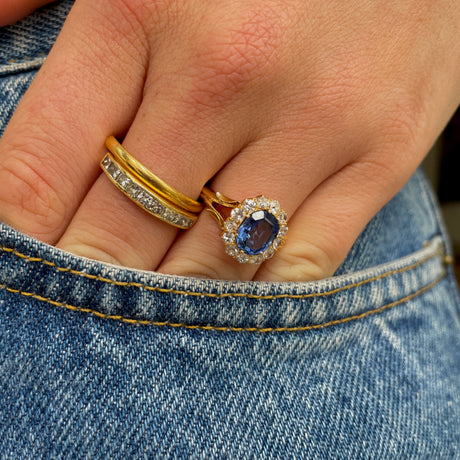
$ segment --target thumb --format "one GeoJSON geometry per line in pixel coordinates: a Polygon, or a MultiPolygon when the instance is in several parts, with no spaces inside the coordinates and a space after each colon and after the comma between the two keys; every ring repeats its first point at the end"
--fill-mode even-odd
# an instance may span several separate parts
{"type": "Polygon", "coordinates": [[[20,19],[21,19],[40,7],[49,3],[51,3],[51,0],[0,0],[0,27],[12,24],[20,19]]]}

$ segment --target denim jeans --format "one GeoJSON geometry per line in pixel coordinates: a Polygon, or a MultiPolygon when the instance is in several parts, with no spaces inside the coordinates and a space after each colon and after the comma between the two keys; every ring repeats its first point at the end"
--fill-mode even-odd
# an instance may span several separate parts
{"type": "MultiPolygon", "coordinates": [[[[19,459],[56,458],[196,458],[419,459],[460,458],[460,302],[448,256],[450,249],[435,202],[420,170],[365,228],[334,277],[317,282],[297,283],[242,282],[176,277],[118,267],[64,253],[0,223],[0,457],[19,459]]],[[[0,130],[4,129],[16,105],[39,68],[55,38],[71,5],[68,1],[54,4],[13,26],[0,30],[0,130]]]]}

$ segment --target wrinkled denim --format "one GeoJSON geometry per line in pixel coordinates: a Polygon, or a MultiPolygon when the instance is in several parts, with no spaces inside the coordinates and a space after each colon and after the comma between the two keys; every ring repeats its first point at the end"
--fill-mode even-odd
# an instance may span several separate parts
{"type": "MultiPolygon", "coordinates": [[[[334,277],[317,282],[297,283],[239,282],[178,277],[117,267],[65,253],[0,224],[0,457],[19,459],[56,458],[168,458],[447,459],[460,458],[460,301],[448,257],[450,249],[433,197],[420,170],[365,228],[334,277]]],[[[17,24],[0,30],[0,129],[2,133],[13,111],[42,63],[72,3],[60,1],[17,24]]]]}

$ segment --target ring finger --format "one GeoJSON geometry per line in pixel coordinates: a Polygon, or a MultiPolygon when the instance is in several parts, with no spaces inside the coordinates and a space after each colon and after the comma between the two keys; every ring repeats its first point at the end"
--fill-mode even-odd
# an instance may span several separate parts
{"type": "MultiPolygon", "coordinates": [[[[344,149],[341,162],[337,161],[331,146],[318,149],[313,149],[313,141],[299,140],[289,143],[285,134],[279,134],[253,143],[245,149],[219,172],[212,184],[213,189],[240,201],[246,198],[261,196],[278,201],[288,215],[293,216],[306,198],[314,191],[316,187],[343,166],[353,153],[344,149]],[[280,153],[282,145],[284,153],[280,153]]],[[[230,279],[252,279],[259,268],[259,264],[247,264],[239,263],[228,255],[222,240],[220,227],[208,213],[203,213],[198,222],[191,230],[182,234],[166,256],[158,270],[165,273],[211,278],[230,279]]],[[[272,237],[267,232],[267,238],[272,237]]]]}

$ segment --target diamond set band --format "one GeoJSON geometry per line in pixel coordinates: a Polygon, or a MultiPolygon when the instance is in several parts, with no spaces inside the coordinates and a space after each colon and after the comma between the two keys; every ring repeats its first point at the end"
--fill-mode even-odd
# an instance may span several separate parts
{"type": "Polygon", "coordinates": [[[127,170],[122,168],[108,153],[101,162],[103,169],[112,182],[127,196],[139,206],[151,214],[163,221],[171,225],[184,229],[188,229],[195,223],[197,216],[176,209],[170,204],[155,194],[148,188],[141,183],[131,174],[127,170]]]}

